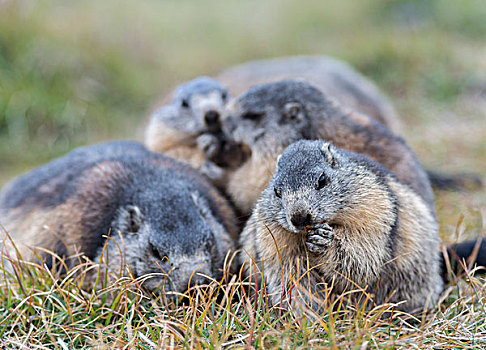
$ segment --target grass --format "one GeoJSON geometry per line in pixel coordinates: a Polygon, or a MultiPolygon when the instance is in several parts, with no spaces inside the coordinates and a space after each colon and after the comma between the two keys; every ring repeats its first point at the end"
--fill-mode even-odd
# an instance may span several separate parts
{"type": "MultiPolygon", "coordinates": [[[[307,0],[303,2],[270,0],[263,2],[252,0],[243,2],[207,0],[203,6],[193,1],[177,2],[148,0],[137,2],[101,1],[42,1],[4,0],[0,2],[0,185],[16,175],[63,153],[76,146],[114,138],[139,138],[149,110],[161,96],[177,83],[201,74],[210,74],[230,65],[251,59],[294,54],[327,54],[346,60],[377,83],[392,99],[403,119],[403,135],[428,168],[452,172],[471,171],[486,176],[486,47],[484,43],[486,7],[481,0],[447,1],[391,0],[364,0],[359,2],[307,0]]],[[[451,283],[436,309],[411,324],[396,315],[391,320],[377,318],[388,306],[369,312],[360,310],[327,308],[318,322],[268,305],[263,294],[255,300],[246,296],[239,280],[215,281],[209,289],[197,290],[185,305],[167,304],[143,291],[137,280],[113,275],[111,284],[89,293],[80,288],[84,269],[99,268],[93,262],[72,270],[73,278],[61,280],[42,266],[18,262],[19,275],[4,275],[0,288],[0,348],[59,348],[108,347],[132,348],[181,347],[192,348],[249,347],[308,348],[480,348],[485,347],[486,329],[484,322],[485,280],[469,275],[451,283]]],[[[437,193],[437,208],[442,238],[449,243],[486,234],[486,191],[460,193],[437,193]]]]}
{"type": "Polygon", "coordinates": [[[5,348],[46,349],[99,348],[138,348],[143,349],[166,348],[305,348],[328,349],[353,348],[357,349],[430,348],[480,348],[486,346],[486,320],[484,316],[486,304],[486,292],[483,279],[474,276],[474,271],[468,271],[465,276],[446,290],[436,308],[431,312],[411,316],[394,310],[392,304],[376,306],[369,310],[354,304],[346,304],[346,295],[325,300],[317,314],[304,306],[298,311],[270,304],[268,295],[261,291],[250,295],[245,281],[240,276],[226,274],[221,280],[212,282],[207,286],[195,287],[185,294],[185,300],[167,301],[165,294],[151,295],[142,288],[143,277],[137,279],[106,271],[106,264],[85,261],[61,275],[37,263],[23,261],[20,256],[10,256],[2,251],[0,273],[4,276],[0,288],[0,347],[5,348]],[[96,288],[86,288],[85,281],[96,275],[96,288]]]}

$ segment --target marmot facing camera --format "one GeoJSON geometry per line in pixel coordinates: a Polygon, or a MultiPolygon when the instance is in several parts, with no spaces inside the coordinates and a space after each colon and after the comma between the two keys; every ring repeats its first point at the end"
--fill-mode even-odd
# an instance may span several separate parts
{"type": "Polygon", "coordinates": [[[229,97],[226,87],[209,77],[200,77],[179,86],[174,92],[170,104],[158,108],[151,116],[145,132],[145,144],[149,150],[159,153],[163,153],[192,166],[197,169],[201,169],[206,161],[204,154],[198,147],[198,137],[204,134],[217,134],[220,130],[220,114],[229,97]]]}
{"type": "Polygon", "coordinates": [[[391,172],[364,156],[338,149],[328,143],[320,141],[300,141],[288,147],[280,157],[274,177],[260,198],[240,238],[242,260],[250,268],[258,264],[267,281],[267,288],[277,303],[284,294],[290,300],[296,283],[304,287],[310,286],[312,293],[321,283],[332,287],[332,292],[338,294],[351,290],[365,288],[370,293],[375,293],[374,301],[379,304],[390,302],[400,303],[398,309],[409,311],[416,310],[435,303],[443,287],[440,269],[438,228],[434,213],[426,201],[408,186],[399,181],[391,172]]]}

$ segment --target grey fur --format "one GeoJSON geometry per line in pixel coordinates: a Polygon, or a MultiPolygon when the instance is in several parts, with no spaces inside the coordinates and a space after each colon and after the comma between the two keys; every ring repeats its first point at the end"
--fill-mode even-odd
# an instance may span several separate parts
{"type": "MultiPolygon", "coordinates": [[[[274,177],[258,201],[240,239],[242,248],[241,259],[252,269],[256,261],[267,282],[267,287],[275,302],[280,302],[283,295],[291,290],[298,291],[299,287],[290,288],[300,278],[300,287],[318,288],[319,284],[333,287],[332,292],[338,294],[354,289],[366,288],[369,293],[375,293],[374,301],[379,304],[389,301],[399,303],[398,309],[410,311],[433,306],[443,288],[439,265],[439,245],[438,228],[433,211],[423,199],[382,166],[361,155],[341,150],[321,141],[300,141],[289,146],[280,157],[274,177]]],[[[285,303],[292,299],[288,294],[285,303]]]]}
{"type": "Polygon", "coordinates": [[[209,77],[201,76],[183,84],[178,87],[175,91],[172,100],[172,104],[177,104],[181,105],[183,100],[185,100],[190,104],[192,98],[197,95],[204,95],[208,94],[212,92],[219,92],[223,101],[228,97],[224,97],[228,92],[226,87],[217,81],[209,77]]]}
{"type": "Polygon", "coordinates": [[[398,115],[389,99],[381,92],[375,84],[343,61],[324,56],[290,56],[252,61],[228,68],[217,75],[216,80],[223,82],[234,96],[238,96],[252,86],[288,79],[303,79],[320,89],[324,94],[337,100],[340,104],[345,105],[370,116],[396,132],[400,130],[400,121],[398,115]]]}
{"type": "Polygon", "coordinates": [[[67,257],[79,251],[96,262],[100,260],[105,235],[110,234],[109,249],[109,265],[116,273],[124,262],[136,277],[152,273],[154,276],[146,280],[145,285],[149,290],[156,291],[161,287],[167,291],[184,292],[190,283],[206,281],[206,276],[220,278],[223,265],[223,260],[228,252],[234,248],[234,240],[237,234],[232,211],[225,201],[208,182],[194,170],[167,157],[150,152],[136,142],[112,142],[74,150],[65,156],[21,176],[6,186],[0,194],[0,222],[8,231],[19,246],[38,246],[46,248],[61,256],[67,257]]]}

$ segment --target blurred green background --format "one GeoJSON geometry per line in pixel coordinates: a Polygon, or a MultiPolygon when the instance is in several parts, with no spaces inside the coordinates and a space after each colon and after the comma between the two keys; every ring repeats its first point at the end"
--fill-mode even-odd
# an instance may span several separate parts
{"type": "MultiPolygon", "coordinates": [[[[253,59],[296,54],[324,54],[343,59],[372,79],[391,97],[403,119],[403,134],[428,167],[448,171],[473,171],[486,175],[486,2],[482,0],[449,1],[393,0],[329,1],[254,0],[242,1],[125,1],[121,0],[85,1],[54,0],[44,1],[0,0],[0,185],[17,174],[63,153],[76,146],[114,138],[139,138],[151,108],[163,94],[180,82],[202,74],[211,74],[231,65],[253,59]]],[[[438,197],[439,213],[453,228],[462,214],[471,212],[473,230],[484,230],[482,220],[486,211],[484,193],[467,194],[443,194],[438,197]]]]}

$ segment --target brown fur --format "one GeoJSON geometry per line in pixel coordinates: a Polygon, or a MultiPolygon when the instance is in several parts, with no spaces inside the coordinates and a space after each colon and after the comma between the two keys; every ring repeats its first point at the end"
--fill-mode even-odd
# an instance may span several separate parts
{"type": "Polygon", "coordinates": [[[200,169],[206,161],[204,153],[197,146],[197,135],[186,133],[176,128],[171,128],[169,125],[163,124],[158,121],[151,120],[146,128],[145,139],[145,144],[152,152],[162,153],[188,164],[197,169],[200,169]]]}
{"type": "MultiPolygon", "coordinates": [[[[117,162],[105,162],[85,171],[80,175],[83,179],[79,186],[80,190],[76,199],[69,198],[63,203],[54,208],[36,208],[33,203],[26,208],[21,207],[7,212],[2,221],[12,238],[19,246],[24,258],[31,258],[30,247],[40,247],[54,251],[59,245],[67,249],[61,253],[66,256],[70,256],[78,252],[86,252],[90,243],[85,234],[89,230],[89,226],[97,226],[101,217],[99,213],[103,211],[103,207],[113,194],[113,185],[123,179],[123,168],[117,162]],[[115,179],[112,174],[116,174],[115,179]]],[[[56,180],[52,185],[48,183],[44,185],[43,191],[48,193],[50,189],[54,191],[58,190],[56,180]]]]}
{"type": "MultiPolygon", "coordinates": [[[[310,82],[323,91],[327,96],[355,109],[369,115],[394,130],[399,130],[399,118],[391,103],[387,99],[372,82],[341,61],[328,57],[297,56],[249,62],[226,69],[217,75],[215,79],[226,85],[233,96],[237,96],[255,85],[287,79],[300,78],[310,82]]],[[[151,114],[152,118],[147,126],[144,138],[146,146],[152,151],[166,154],[190,165],[197,169],[201,169],[206,162],[204,152],[198,147],[197,138],[202,130],[196,130],[192,133],[183,131],[160,118],[153,117],[160,109],[170,105],[177,90],[176,88],[157,102],[151,114]]],[[[215,110],[221,113],[220,106],[213,102],[217,100],[217,96],[214,94],[206,98],[215,110]]]]}

